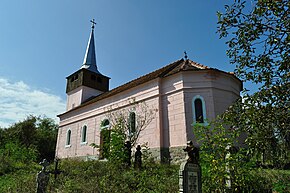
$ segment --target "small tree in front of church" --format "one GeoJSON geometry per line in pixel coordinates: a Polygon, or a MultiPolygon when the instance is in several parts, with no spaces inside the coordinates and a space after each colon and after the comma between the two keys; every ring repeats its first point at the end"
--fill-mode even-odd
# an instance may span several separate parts
{"type": "MultiPolygon", "coordinates": [[[[101,144],[100,150],[101,154],[110,160],[119,161],[123,161],[127,158],[124,152],[126,151],[125,146],[125,142],[130,142],[131,147],[134,147],[138,141],[140,135],[147,127],[152,121],[155,117],[157,109],[151,107],[145,102],[136,102],[134,98],[129,99],[126,105],[129,107],[124,108],[120,108],[120,110],[118,106],[112,106],[106,111],[108,112],[106,116],[109,123],[108,134],[109,132],[109,139],[106,143],[101,144]]],[[[95,148],[94,144],[91,145],[95,148]]]]}
{"type": "Polygon", "coordinates": [[[128,108],[123,108],[119,110],[115,110],[111,107],[107,116],[110,122],[110,125],[113,130],[117,130],[121,132],[125,136],[125,140],[130,141],[131,145],[135,146],[140,136],[140,135],[152,121],[155,117],[157,110],[157,109],[150,107],[149,106],[146,102],[136,102],[134,98],[128,100],[128,108]]]}

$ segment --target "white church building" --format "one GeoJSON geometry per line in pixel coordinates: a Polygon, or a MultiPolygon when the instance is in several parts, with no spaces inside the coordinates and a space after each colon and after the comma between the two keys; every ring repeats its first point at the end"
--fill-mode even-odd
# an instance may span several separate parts
{"type": "MultiPolygon", "coordinates": [[[[102,132],[110,129],[110,120],[107,113],[130,108],[132,98],[137,103],[145,103],[150,108],[154,109],[154,115],[146,127],[140,134],[137,144],[142,144],[146,143],[156,158],[161,160],[166,159],[171,159],[175,160],[182,159],[186,156],[182,150],[186,145],[187,141],[194,139],[194,135],[192,125],[197,122],[206,124],[206,120],[212,120],[218,115],[224,112],[240,95],[242,88],[242,82],[233,73],[229,73],[194,62],[187,58],[181,59],[173,62],[161,68],[133,80],[109,91],[109,82],[110,78],[102,74],[99,70],[96,63],[94,37],[94,26],[93,24],[84,60],[83,65],[75,72],[67,77],[67,84],[66,88],[67,98],[66,112],[59,115],[60,120],[56,150],[56,156],[59,158],[68,158],[73,157],[99,159],[103,158],[102,152],[107,139],[102,136],[102,132]],[[93,148],[90,144],[100,145],[100,149],[93,148]]],[[[143,113],[141,109],[134,109],[133,115],[143,113]]],[[[130,113],[127,114],[129,119],[130,113]]]]}

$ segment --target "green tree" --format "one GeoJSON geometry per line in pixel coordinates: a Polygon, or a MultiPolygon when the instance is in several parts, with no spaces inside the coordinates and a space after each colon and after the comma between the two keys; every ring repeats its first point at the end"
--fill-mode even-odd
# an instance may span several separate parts
{"type": "Polygon", "coordinates": [[[138,141],[140,134],[151,122],[155,118],[156,109],[150,107],[144,102],[136,102],[135,99],[129,99],[128,102],[128,107],[115,110],[114,108],[110,107],[108,110],[109,113],[107,114],[108,122],[111,127],[101,132],[103,133],[103,140],[108,140],[109,138],[109,143],[99,145],[93,143],[89,144],[94,148],[100,148],[102,155],[110,160],[121,161],[121,162],[126,159],[125,148],[125,142],[129,141],[132,147],[134,147],[138,141]]]}
{"type": "Polygon", "coordinates": [[[203,126],[205,125],[196,124],[192,127],[197,141],[200,145],[200,155],[202,168],[203,192],[227,192],[227,190],[231,190],[234,192],[240,192],[247,187],[250,179],[249,173],[251,169],[251,163],[246,158],[245,150],[241,147],[238,147],[239,142],[238,140],[241,134],[239,129],[225,127],[226,122],[222,118],[218,118],[218,119],[209,123],[209,125],[203,126]]]}
{"type": "Polygon", "coordinates": [[[8,144],[13,143],[24,148],[29,149],[35,149],[38,155],[37,158],[38,161],[45,158],[49,160],[53,160],[55,153],[55,148],[57,137],[58,126],[51,118],[41,117],[29,116],[24,120],[14,124],[6,129],[5,129],[0,132],[1,144],[0,148],[4,148],[8,144]]]}
{"type": "Polygon", "coordinates": [[[145,102],[136,102],[134,98],[128,100],[128,103],[129,107],[114,111],[111,107],[107,116],[110,122],[111,127],[117,129],[126,136],[126,140],[129,140],[133,146],[136,144],[139,138],[140,134],[151,122],[155,117],[155,115],[157,111],[155,108],[149,107],[149,105],[145,102]]]}
{"type": "Polygon", "coordinates": [[[232,5],[225,5],[225,13],[218,12],[219,24],[218,32],[221,38],[226,38],[229,49],[226,51],[231,63],[236,65],[235,74],[244,81],[249,81],[256,84],[260,87],[258,91],[251,95],[246,89],[243,94],[243,100],[238,101],[227,113],[227,119],[232,121],[232,124],[248,134],[247,142],[250,153],[263,161],[278,165],[277,160],[282,159],[286,162],[288,158],[290,146],[290,82],[289,84],[290,76],[290,32],[290,13],[289,8],[290,4],[289,0],[273,1],[262,0],[246,1],[235,0],[232,5]]]}

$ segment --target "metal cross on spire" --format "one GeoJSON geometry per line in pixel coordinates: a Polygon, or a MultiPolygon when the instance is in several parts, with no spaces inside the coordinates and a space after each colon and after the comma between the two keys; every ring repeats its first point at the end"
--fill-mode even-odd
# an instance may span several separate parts
{"type": "Polygon", "coordinates": [[[94,29],[95,25],[96,24],[95,19],[93,19],[89,21],[93,24],[92,25],[91,28],[94,29]]]}
{"type": "Polygon", "coordinates": [[[187,61],[188,55],[187,57],[187,53],[188,52],[184,51],[184,57],[187,61]]]}

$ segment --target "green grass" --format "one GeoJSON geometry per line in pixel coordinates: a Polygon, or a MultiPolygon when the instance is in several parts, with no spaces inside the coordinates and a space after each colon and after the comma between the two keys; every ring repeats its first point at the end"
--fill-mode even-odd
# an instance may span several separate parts
{"type": "MultiPolygon", "coordinates": [[[[130,193],[134,192],[139,193],[151,192],[162,193],[164,192],[169,193],[178,192],[178,183],[179,165],[163,165],[155,163],[147,163],[142,170],[139,171],[132,168],[121,167],[120,165],[112,164],[108,162],[88,161],[87,162],[69,159],[71,160],[61,160],[60,167],[64,172],[58,176],[57,180],[54,180],[53,175],[50,175],[50,180],[47,189],[50,193],[106,193],[116,193],[114,192],[130,193]]],[[[31,193],[36,191],[36,174],[42,168],[36,164],[32,164],[15,170],[11,173],[0,176],[0,192],[11,193],[31,193]]],[[[271,189],[275,192],[284,193],[290,192],[290,171],[282,170],[256,169],[248,173],[252,178],[250,185],[257,190],[262,188],[267,189],[271,189]]],[[[49,169],[53,169],[52,165],[49,169]]]]}
{"type": "MultiPolygon", "coordinates": [[[[47,192],[79,193],[110,192],[121,192],[125,193],[138,192],[178,192],[178,172],[179,166],[173,165],[149,164],[139,171],[132,168],[121,167],[117,165],[113,165],[107,162],[89,161],[88,162],[73,160],[61,160],[60,169],[65,171],[59,175],[56,182],[51,174],[47,192]]],[[[33,166],[31,170],[19,170],[11,174],[0,176],[0,192],[11,192],[24,193],[35,192],[36,188],[36,175],[40,168],[33,166]]]]}

